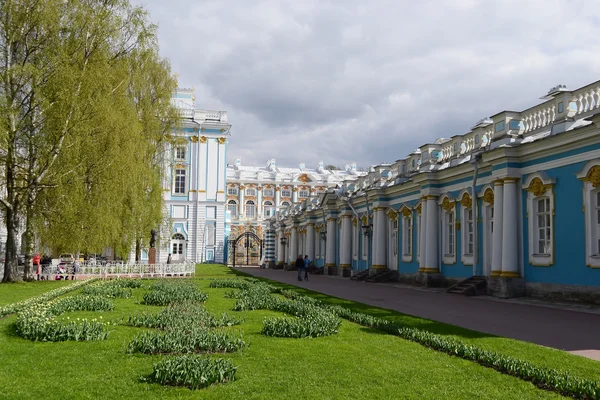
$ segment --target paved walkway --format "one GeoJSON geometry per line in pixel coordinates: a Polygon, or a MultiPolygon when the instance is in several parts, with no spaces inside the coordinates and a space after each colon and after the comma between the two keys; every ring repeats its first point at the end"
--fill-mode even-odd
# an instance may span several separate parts
{"type": "Polygon", "coordinates": [[[575,308],[551,307],[546,305],[528,304],[522,301],[494,301],[485,296],[470,297],[448,294],[440,290],[423,289],[401,285],[381,284],[352,281],[346,278],[317,275],[309,275],[309,281],[298,282],[296,271],[287,271],[247,267],[241,269],[247,273],[337,297],[454,325],[480,332],[526,341],[571,352],[595,359],[600,360],[600,314],[575,308]]]}

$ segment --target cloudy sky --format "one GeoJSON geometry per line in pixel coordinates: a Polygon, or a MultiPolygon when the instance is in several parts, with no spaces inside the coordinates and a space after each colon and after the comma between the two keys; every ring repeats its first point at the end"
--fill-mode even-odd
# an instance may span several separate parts
{"type": "Polygon", "coordinates": [[[238,156],[244,165],[263,164],[270,158],[276,158],[278,166],[294,166],[301,162],[314,167],[320,159],[339,166],[356,161],[360,167],[403,158],[416,147],[439,138],[465,133],[480,119],[504,110],[521,110],[536,104],[551,87],[563,83],[571,90],[600,79],[600,12],[594,1],[564,0],[422,0],[417,2],[402,0],[132,0],[145,6],[158,26],[162,54],[170,59],[173,71],[178,74],[180,87],[195,87],[197,108],[227,110],[233,127],[228,154],[231,162],[238,156]]]}

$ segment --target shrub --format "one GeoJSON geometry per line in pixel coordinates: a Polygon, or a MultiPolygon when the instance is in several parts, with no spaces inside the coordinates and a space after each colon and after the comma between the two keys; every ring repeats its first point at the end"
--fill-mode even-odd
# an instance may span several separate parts
{"type": "Polygon", "coordinates": [[[235,337],[231,334],[222,330],[212,330],[197,328],[189,328],[187,329],[178,329],[168,330],[163,333],[154,331],[144,332],[135,337],[128,345],[127,352],[132,353],[159,354],[186,353],[197,353],[204,352],[208,353],[225,352],[231,352],[239,350],[247,346],[241,337],[235,337]]]}
{"type": "Polygon", "coordinates": [[[168,306],[159,313],[138,313],[130,315],[124,323],[131,326],[152,328],[165,329],[196,327],[212,328],[215,327],[239,325],[241,321],[225,313],[219,319],[202,306],[194,303],[184,303],[182,304],[172,304],[168,306]]]}
{"type": "Polygon", "coordinates": [[[214,384],[234,381],[237,368],[229,361],[224,359],[213,359],[201,356],[193,355],[183,355],[165,359],[154,365],[150,380],[163,385],[182,386],[192,389],[200,389],[214,384]]]}
{"type": "Polygon", "coordinates": [[[180,280],[175,280],[173,281],[160,281],[151,286],[151,292],[144,294],[144,303],[150,305],[155,305],[164,306],[172,303],[191,302],[203,302],[207,300],[207,294],[199,291],[192,282],[180,280]]]}

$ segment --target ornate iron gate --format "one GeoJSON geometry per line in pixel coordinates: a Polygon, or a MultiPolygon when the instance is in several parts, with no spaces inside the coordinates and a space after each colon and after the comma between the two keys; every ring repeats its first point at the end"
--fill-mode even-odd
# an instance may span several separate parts
{"type": "Polygon", "coordinates": [[[254,232],[245,232],[235,239],[229,241],[232,253],[233,263],[234,268],[237,264],[242,265],[257,265],[259,264],[263,254],[263,242],[254,232]]]}

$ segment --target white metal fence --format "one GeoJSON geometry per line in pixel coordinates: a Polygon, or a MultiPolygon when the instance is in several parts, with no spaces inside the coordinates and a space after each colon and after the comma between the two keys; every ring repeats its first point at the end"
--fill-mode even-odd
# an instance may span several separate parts
{"type": "MultiPolygon", "coordinates": [[[[41,276],[45,279],[53,280],[58,276],[66,277],[76,275],[83,275],[87,277],[96,277],[100,278],[113,277],[177,277],[187,277],[195,275],[195,263],[187,263],[182,263],[166,264],[168,263],[148,264],[136,263],[132,264],[120,263],[108,263],[103,265],[91,263],[84,263],[75,268],[72,264],[63,269],[59,269],[58,265],[44,265],[41,269],[41,276]]],[[[0,266],[0,278],[3,273],[3,266],[0,266]]],[[[35,265],[33,269],[34,277],[36,270],[35,265]]]]}

